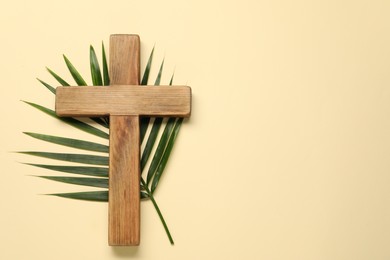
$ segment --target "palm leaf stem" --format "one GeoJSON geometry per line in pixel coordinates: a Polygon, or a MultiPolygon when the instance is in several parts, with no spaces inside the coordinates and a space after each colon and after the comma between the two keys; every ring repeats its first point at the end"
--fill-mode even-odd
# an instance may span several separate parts
{"type": "Polygon", "coordinates": [[[169,230],[169,229],[161,212],[156,201],[155,200],[153,195],[149,189],[145,181],[141,177],[141,182],[142,186],[150,199],[152,202],[154,207],[157,212],[160,219],[164,227],[166,233],[171,244],[174,245],[174,242],[169,230]]]}

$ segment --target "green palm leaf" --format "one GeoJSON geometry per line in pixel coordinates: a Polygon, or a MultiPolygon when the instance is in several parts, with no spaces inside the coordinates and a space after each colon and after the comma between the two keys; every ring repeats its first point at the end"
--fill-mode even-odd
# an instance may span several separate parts
{"type": "Polygon", "coordinates": [[[73,118],[58,117],[55,112],[55,111],[52,110],[31,102],[23,101],[24,102],[37,109],[67,124],[86,132],[106,139],[109,139],[109,135],[103,131],[83,122],[80,121],[73,118]]]}
{"type": "Polygon", "coordinates": [[[107,202],[108,200],[108,191],[94,191],[90,192],[79,192],[69,193],[65,193],[47,194],[49,195],[56,196],[60,197],[73,199],[90,201],[103,202],[107,202]]]}
{"type": "MultiPolygon", "coordinates": [[[[175,118],[169,118],[164,130],[152,161],[147,175],[147,183],[149,184],[151,179],[153,178],[155,174],[160,161],[163,155],[165,148],[167,145],[173,127],[176,120],[175,118]]],[[[143,169],[150,154],[152,148],[148,147],[149,140],[154,143],[151,145],[153,147],[157,137],[158,131],[162,123],[162,118],[156,118],[145,148],[144,153],[147,153],[144,161],[144,156],[142,157],[141,164],[141,169],[143,169]],[[155,130],[153,128],[157,129],[155,130]]],[[[173,74],[172,76],[169,85],[172,85],[173,79],[173,74]]],[[[162,70],[162,65],[160,68],[160,73],[162,70]]],[[[160,74],[160,79],[158,76],[158,80],[162,79],[160,74]]]]}
{"type": "Polygon", "coordinates": [[[57,153],[45,152],[28,151],[24,152],[18,152],[22,154],[32,155],[45,158],[58,160],[70,162],[88,164],[99,165],[108,166],[109,162],[109,161],[107,156],[97,156],[93,155],[77,154],[57,153]]]}
{"type": "Polygon", "coordinates": [[[151,68],[154,52],[154,48],[155,50],[154,46],[150,54],[145,70],[141,81],[141,85],[147,85],[148,83],[149,76],[151,68]]]}
{"type": "MultiPolygon", "coordinates": [[[[108,191],[94,191],[90,192],[82,192],[66,193],[46,194],[48,195],[61,197],[66,198],[81,200],[89,201],[104,202],[108,202],[108,191]]],[[[142,192],[141,191],[140,196],[141,194],[141,199],[145,199],[150,197],[146,193],[142,192]]]]}
{"type": "Polygon", "coordinates": [[[87,84],[80,74],[69,60],[64,54],[63,57],[67,66],[69,71],[71,74],[73,78],[79,86],[87,86],[87,84]]]}
{"type": "Polygon", "coordinates": [[[163,60],[160,66],[160,68],[154,84],[156,86],[160,85],[162,74],[163,69],[164,65],[164,61],[166,60],[163,60]]]}
{"type": "Polygon", "coordinates": [[[63,79],[51,70],[52,69],[46,68],[49,73],[63,86],[70,86],[69,83],[68,83],[63,79]]]}
{"type": "MultiPolygon", "coordinates": [[[[103,85],[103,81],[99,63],[94,49],[92,45],[90,47],[90,65],[91,75],[92,81],[94,86],[101,86],[103,85]]],[[[92,120],[106,128],[110,128],[108,122],[106,118],[91,118],[92,120]]],[[[106,79],[108,72],[107,68],[104,68],[104,74],[105,80],[104,78],[105,82],[108,79],[106,79]]],[[[105,59],[103,59],[103,64],[107,65],[105,59]]],[[[103,54],[103,57],[105,57],[105,54],[103,54]]],[[[104,48],[103,51],[104,53],[104,48]]]]}
{"type": "Polygon", "coordinates": [[[159,143],[156,150],[147,174],[147,183],[148,185],[156,173],[162,158],[165,150],[169,141],[169,138],[172,132],[176,119],[174,118],[170,118],[167,123],[162,135],[159,143]]]}
{"type": "Polygon", "coordinates": [[[141,171],[143,170],[149,158],[156,140],[158,135],[159,129],[160,129],[163,118],[155,118],[155,120],[153,124],[153,126],[146,144],[141,158],[141,171]]]}
{"type": "Polygon", "coordinates": [[[171,77],[169,85],[171,86],[173,82],[174,75],[174,73],[171,77]]]}
{"type": "Polygon", "coordinates": [[[102,177],[108,177],[108,168],[104,167],[99,167],[79,166],[62,166],[54,165],[34,164],[27,163],[25,164],[29,165],[50,170],[69,173],[81,175],[91,176],[102,177]]]}
{"type": "MultiPolygon", "coordinates": [[[[148,126],[150,122],[150,117],[144,117],[141,119],[140,126],[140,142],[142,143],[144,139],[148,126]]],[[[164,60],[163,60],[160,66],[159,72],[154,85],[160,85],[161,77],[164,64],[164,60]]],[[[149,61],[148,64],[145,70],[144,77],[145,77],[146,72],[148,76],[147,75],[146,83],[147,85],[147,80],[149,76],[150,68],[150,66],[148,69],[149,61]]],[[[153,49],[152,53],[149,59],[151,63],[151,60],[154,49],[153,49]]],[[[157,128],[156,129],[157,131],[157,128]]]]}
{"type": "Polygon", "coordinates": [[[37,78],[38,81],[42,84],[49,90],[54,94],[56,94],[56,89],[50,85],[43,81],[37,78]]]}
{"type": "Polygon", "coordinates": [[[97,59],[94,49],[91,45],[90,47],[90,65],[92,81],[94,86],[101,86],[103,85],[102,74],[101,76],[100,66],[97,59]]]}
{"type": "MultiPolygon", "coordinates": [[[[141,85],[147,85],[148,83],[150,72],[153,58],[154,50],[154,46],[153,48],[150,55],[141,81],[141,85]]],[[[150,118],[148,117],[142,117],[140,120],[140,142],[142,143],[144,139],[146,133],[150,120],[150,118]]]]}
{"type": "Polygon", "coordinates": [[[176,123],[168,142],[167,146],[162,157],[154,177],[153,180],[151,187],[151,191],[153,194],[156,188],[162,175],[169,158],[170,155],[174,144],[180,129],[181,125],[183,121],[183,118],[179,118],[176,123]]]}
{"type": "Polygon", "coordinates": [[[108,69],[107,60],[105,50],[104,44],[102,41],[102,52],[103,68],[103,72],[104,86],[108,86],[110,85],[110,81],[108,69]]]}
{"type": "Polygon", "coordinates": [[[97,187],[104,188],[108,188],[108,178],[92,178],[76,177],[72,177],[54,176],[56,177],[48,176],[36,176],[38,177],[47,179],[59,182],[84,186],[97,187]]]}
{"type": "Polygon", "coordinates": [[[24,134],[28,135],[34,138],[52,143],[79,149],[92,151],[99,152],[108,153],[110,148],[106,145],[104,145],[97,143],[86,141],[75,139],[61,137],[48,135],[40,134],[36,133],[24,132],[24,134]]]}

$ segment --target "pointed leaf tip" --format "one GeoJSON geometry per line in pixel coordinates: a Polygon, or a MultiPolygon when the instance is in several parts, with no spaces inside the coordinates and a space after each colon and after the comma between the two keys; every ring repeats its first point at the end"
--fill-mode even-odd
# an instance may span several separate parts
{"type": "Polygon", "coordinates": [[[141,85],[147,85],[148,83],[149,76],[151,68],[153,58],[154,50],[154,46],[150,54],[145,70],[141,81],[141,85]]]}
{"type": "Polygon", "coordinates": [[[102,40],[102,56],[103,76],[103,80],[104,86],[108,86],[110,85],[110,81],[108,69],[107,59],[105,51],[104,43],[102,40]]]}
{"type": "Polygon", "coordinates": [[[68,138],[57,136],[48,135],[36,133],[28,132],[24,132],[24,134],[37,139],[55,144],[61,145],[73,148],[98,152],[108,153],[109,149],[110,148],[106,145],[102,145],[102,144],[78,139],[68,138]]]}
{"type": "Polygon", "coordinates": [[[87,84],[80,74],[73,65],[68,58],[64,55],[63,54],[64,59],[70,73],[74,79],[76,83],[80,86],[86,86],[87,84]]]}
{"type": "Polygon", "coordinates": [[[69,173],[73,174],[89,176],[102,177],[108,177],[108,167],[100,167],[80,166],[71,166],[51,165],[39,164],[25,163],[21,163],[23,164],[31,166],[37,167],[54,171],[69,173]]]}
{"type": "Polygon", "coordinates": [[[39,79],[39,78],[35,78],[50,91],[54,94],[56,94],[56,89],[45,82],[39,79]]]}
{"type": "Polygon", "coordinates": [[[37,177],[42,178],[54,181],[70,184],[92,187],[104,188],[108,188],[108,178],[95,178],[77,177],[57,176],[34,176],[37,177]]]}
{"type": "MultiPolygon", "coordinates": [[[[46,67],[47,70],[57,81],[58,82],[63,86],[70,86],[69,83],[68,83],[57,74],[53,71],[50,68],[46,67]]],[[[45,83],[44,85],[46,85],[45,83]]]]}
{"type": "Polygon", "coordinates": [[[81,130],[100,137],[107,139],[109,139],[109,135],[103,131],[88,124],[73,118],[68,118],[58,117],[55,112],[55,111],[31,102],[21,100],[24,102],[37,109],[61,121],[81,130]]]}
{"type": "Polygon", "coordinates": [[[88,164],[99,165],[108,166],[109,162],[109,158],[106,156],[100,156],[85,154],[79,154],[57,153],[47,152],[27,151],[19,152],[19,153],[29,155],[41,157],[49,159],[51,159],[70,162],[77,163],[88,164]]]}
{"type": "Polygon", "coordinates": [[[95,52],[93,47],[91,44],[90,49],[90,68],[93,85],[98,86],[99,86],[103,85],[103,81],[99,63],[95,52]]]}
{"type": "Polygon", "coordinates": [[[108,191],[93,191],[91,192],[82,192],[66,193],[46,194],[45,195],[61,197],[66,198],[82,200],[91,201],[103,202],[107,202],[108,200],[108,191]]]}
{"type": "Polygon", "coordinates": [[[164,60],[163,60],[160,66],[160,68],[158,74],[156,78],[154,86],[155,85],[160,85],[162,74],[163,69],[164,65],[164,60]]]}

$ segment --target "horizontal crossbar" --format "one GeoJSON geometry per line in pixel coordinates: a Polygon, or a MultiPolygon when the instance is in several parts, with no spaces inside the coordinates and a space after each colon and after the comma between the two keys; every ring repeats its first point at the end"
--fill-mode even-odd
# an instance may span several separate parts
{"type": "Polygon", "coordinates": [[[70,116],[75,117],[86,116],[90,117],[108,115],[132,115],[155,116],[189,117],[191,110],[191,88],[186,86],[141,86],[115,85],[114,86],[68,87],[58,87],[56,90],[56,112],[58,116],[70,116]]]}

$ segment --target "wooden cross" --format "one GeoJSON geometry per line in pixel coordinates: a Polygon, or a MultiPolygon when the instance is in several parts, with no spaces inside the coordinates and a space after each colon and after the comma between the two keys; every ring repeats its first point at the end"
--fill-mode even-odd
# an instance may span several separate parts
{"type": "Polygon", "coordinates": [[[156,116],[189,117],[191,110],[191,89],[186,86],[139,86],[140,64],[140,40],[138,35],[110,35],[110,86],[86,87],[58,87],[56,91],[56,112],[58,116],[78,117],[82,116],[95,117],[109,115],[110,119],[109,179],[109,228],[108,239],[109,245],[114,246],[118,245],[131,246],[139,245],[140,239],[140,127],[140,116],[156,116]]]}

